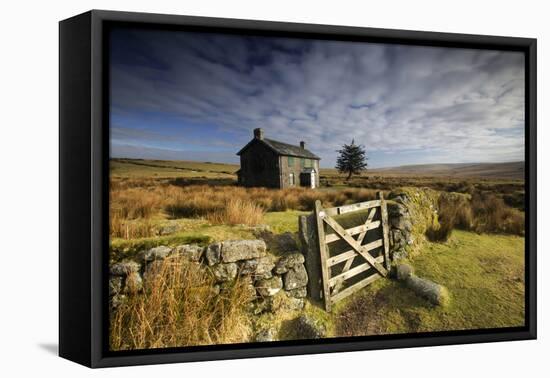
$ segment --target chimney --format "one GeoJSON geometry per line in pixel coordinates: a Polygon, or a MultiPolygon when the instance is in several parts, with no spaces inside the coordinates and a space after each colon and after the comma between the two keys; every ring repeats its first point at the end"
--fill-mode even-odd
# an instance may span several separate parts
{"type": "Polygon", "coordinates": [[[300,141],[300,147],[303,149],[305,149],[305,142],[304,141],[300,141]]]}
{"type": "Polygon", "coordinates": [[[264,138],[264,134],[262,129],[261,128],[258,128],[254,129],[254,138],[262,140],[264,138]]]}

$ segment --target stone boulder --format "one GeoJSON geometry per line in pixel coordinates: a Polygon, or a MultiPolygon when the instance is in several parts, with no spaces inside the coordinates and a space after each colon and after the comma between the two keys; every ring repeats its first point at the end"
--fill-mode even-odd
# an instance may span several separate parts
{"type": "Polygon", "coordinates": [[[413,268],[410,265],[406,264],[399,264],[395,266],[395,278],[400,281],[404,281],[410,277],[414,274],[413,268]]]}
{"type": "Polygon", "coordinates": [[[317,339],[322,338],[326,336],[326,329],[324,325],[310,317],[306,315],[303,315],[296,319],[295,324],[295,328],[297,336],[302,339],[317,339]]]}
{"type": "Polygon", "coordinates": [[[266,243],[262,240],[236,240],[232,241],[224,241],[222,244],[222,248],[221,252],[222,262],[227,263],[237,262],[238,261],[252,259],[264,256],[266,252],[266,243]]]}
{"type": "Polygon", "coordinates": [[[298,298],[305,298],[307,295],[307,288],[305,287],[295,289],[287,291],[287,295],[291,297],[298,298]]]}
{"type": "Polygon", "coordinates": [[[303,309],[305,305],[305,300],[302,298],[296,298],[288,296],[285,291],[280,290],[272,296],[268,296],[261,298],[257,301],[254,309],[254,313],[257,314],[265,312],[277,313],[281,311],[285,312],[292,311],[299,311],[303,309]]]}
{"type": "Polygon", "coordinates": [[[213,243],[208,246],[205,253],[207,262],[209,266],[212,266],[219,263],[221,260],[221,252],[222,244],[220,243],[213,243]]]}
{"type": "Polygon", "coordinates": [[[273,328],[266,328],[268,329],[263,329],[258,332],[254,337],[254,341],[259,342],[267,342],[276,341],[276,339],[277,331],[273,328]]]}
{"type": "Polygon", "coordinates": [[[121,292],[123,280],[121,276],[111,276],[109,280],[109,295],[111,296],[119,294],[121,292]]]}
{"type": "Polygon", "coordinates": [[[412,230],[412,223],[409,216],[395,216],[390,218],[390,220],[391,226],[397,229],[406,231],[407,232],[411,232],[412,230]]]}
{"type": "Polygon", "coordinates": [[[287,296],[285,300],[281,301],[279,306],[279,310],[294,311],[299,311],[303,309],[305,305],[305,302],[303,298],[299,298],[291,297],[287,296]]]}
{"type": "Polygon", "coordinates": [[[308,279],[307,272],[305,268],[302,264],[299,264],[294,267],[284,274],[284,284],[285,290],[293,290],[299,288],[305,287],[308,283],[308,279]]]}
{"type": "Polygon", "coordinates": [[[278,261],[275,267],[275,273],[280,274],[286,273],[290,269],[292,269],[298,266],[304,264],[305,260],[304,255],[300,253],[293,253],[284,256],[278,261]]]}
{"type": "Polygon", "coordinates": [[[156,260],[160,260],[165,258],[172,252],[172,248],[165,246],[158,246],[145,251],[141,251],[138,255],[138,259],[143,263],[144,263],[156,260]]]}
{"type": "Polygon", "coordinates": [[[125,294],[129,294],[131,295],[139,293],[142,290],[143,286],[142,278],[140,274],[136,272],[131,272],[126,278],[124,285],[124,290],[123,290],[125,294]]]}
{"type": "Polygon", "coordinates": [[[126,303],[128,299],[126,295],[121,294],[117,294],[117,295],[112,296],[109,301],[110,306],[111,310],[115,310],[125,303],[126,303]]]}
{"type": "Polygon", "coordinates": [[[255,287],[259,295],[263,297],[270,297],[276,294],[282,289],[283,285],[281,278],[278,276],[273,276],[273,277],[256,281],[255,287]]]}
{"type": "Polygon", "coordinates": [[[199,262],[204,252],[205,248],[195,244],[186,244],[184,245],[180,245],[175,248],[173,252],[174,253],[188,261],[193,262],[199,262]]]}
{"type": "Polygon", "coordinates": [[[110,274],[116,276],[126,276],[130,274],[131,273],[138,272],[140,269],[140,264],[137,263],[133,261],[121,261],[123,262],[116,263],[110,266],[110,274]]]}
{"type": "Polygon", "coordinates": [[[155,279],[160,275],[161,275],[164,267],[164,261],[162,260],[156,260],[151,262],[146,265],[143,274],[143,278],[145,286],[150,286],[155,279]]]}
{"type": "Polygon", "coordinates": [[[266,279],[272,277],[272,271],[275,265],[272,260],[269,256],[266,256],[255,259],[245,260],[240,263],[240,271],[239,271],[241,275],[250,275],[257,279],[266,279]]]}
{"type": "Polygon", "coordinates": [[[443,286],[429,280],[425,279],[412,275],[405,280],[406,286],[413,290],[416,294],[425,299],[434,305],[444,307],[448,305],[450,301],[450,297],[447,289],[443,286]]]}
{"type": "Polygon", "coordinates": [[[238,265],[235,263],[221,263],[212,267],[212,271],[217,282],[224,282],[232,280],[236,278],[238,271],[238,265]]]}

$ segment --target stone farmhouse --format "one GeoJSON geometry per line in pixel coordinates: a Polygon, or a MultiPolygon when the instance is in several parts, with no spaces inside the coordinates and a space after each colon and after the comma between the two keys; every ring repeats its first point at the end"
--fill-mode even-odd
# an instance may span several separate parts
{"type": "Polygon", "coordinates": [[[258,128],[254,130],[254,138],[237,153],[240,157],[240,169],[237,173],[239,184],[248,187],[260,187],[278,188],[305,187],[314,189],[319,187],[319,165],[320,157],[305,148],[305,142],[301,141],[299,146],[289,144],[266,138],[262,129],[258,128]]]}

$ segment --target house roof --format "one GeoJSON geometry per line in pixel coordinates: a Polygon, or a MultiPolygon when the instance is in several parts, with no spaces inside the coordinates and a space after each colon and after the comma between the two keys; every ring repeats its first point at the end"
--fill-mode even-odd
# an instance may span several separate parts
{"type": "Polygon", "coordinates": [[[265,138],[261,139],[256,138],[252,140],[237,153],[239,156],[246,149],[255,141],[261,142],[271,149],[279,155],[300,157],[312,159],[316,160],[320,160],[320,157],[319,157],[310,151],[301,147],[265,138]]]}

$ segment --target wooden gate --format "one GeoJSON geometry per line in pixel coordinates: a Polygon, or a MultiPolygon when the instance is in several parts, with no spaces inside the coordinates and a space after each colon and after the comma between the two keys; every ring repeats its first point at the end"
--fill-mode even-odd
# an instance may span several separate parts
{"type": "Polygon", "coordinates": [[[390,267],[389,254],[388,219],[386,203],[380,191],[376,200],[330,208],[323,208],[320,201],[315,202],[315,213],[319,246],[324,301],[326,311],[330,311],[332,305],[364,287],[381,277],[386,277],[390,267]],[[359,218],[360,224],[353,226],[348,223],[356,223],[359,218]]]}

